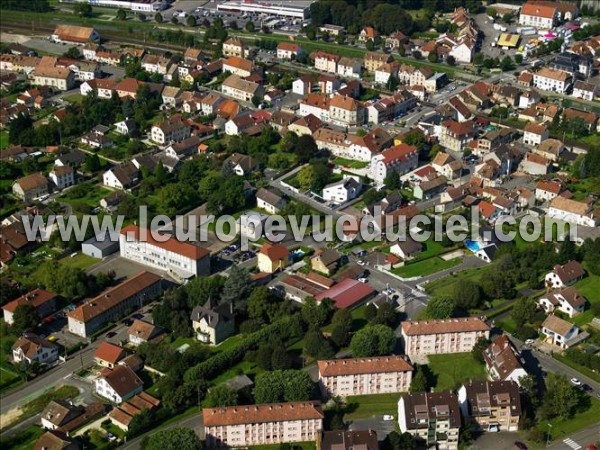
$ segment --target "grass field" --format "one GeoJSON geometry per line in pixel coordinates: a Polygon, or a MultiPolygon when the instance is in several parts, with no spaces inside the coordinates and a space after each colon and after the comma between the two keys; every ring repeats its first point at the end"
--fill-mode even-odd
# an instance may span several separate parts
{"type": "Polygon", "coordinates": [[[448,277],[444,277],[443,279],[437,280],[427,284],[426,289],[427,293],[433,296],[447,296],[452,295],[457,284],[464,280],[478,281],[493,269],[494,264],[490,264],[482,267],[463,271],[448,277]]]}
{"type": "Polygon", "coordinates": [[[9,143],[8,138],[9,140],[9,135],[8,131],[3,131],[1,132],[0,133],[0,149],[4,149],[4,148],[8,147],[9,143]]]}
{"type": "Polygon", "coordinates": [[[66,102],[73,104],[80,104],[83,102],[84,98],[85,97],[81,94],[72,94],[74,95],[67,96],[63,98],[66,102]]]}
{"type": "Polygon", "coordinates": [[[98,207],[101,199],[108,195],[111,191],[105,188],[97,186],[94,182],[91,183],[83,183],[72,188],[66,191],[58,200],[62,202],[68,203],[73,205],[82,204],[86,205],[92,209],[98,207]]]}
{"type": "Polygon", "coordinates": [[[339,157],[334,160],[335,164],[339,166],[346,166],[355,169],[362,169],[368,166],[370,164],[367,162],[356,161],[348,159],[347,159],[340,157],[339,157]]]}
{"type": "MultiPolygon", "coordinates": [[[[591,273],[587,270],[587,274],[585,278],[579,281],[574,285],[582,296],[583,295],[587,299],[590,304],[600,303],[600,295],[598,294],[600,291],[600,277],[591,273]]],[[[574,318],[574,323],[580,326],[581,325],[591,322],[594,317],[593,313],[588,306],[585,311],[574,318]]]]}
{"type": "Polygon", "coordinates": [[[88,255],[79,254],[74,257],[70,257],[62,258],[59,262],[60,264],[71,267],[77,269],[85,270],[101,261],[88,255]]]}
{"type": "Polygon", "coordinates": [[[369,418],[375,416],[388,414],[395,415],[397,410],[397,405],[400,394],[379,394],[375,395],[351,396],[346,398],[346,410],[348,411],[344,416],[346,420],[350,419],[369,418]]]}
{"type": "Polygon", "coordinates": [[[38,438],[43,434],[44,430],[40,426],[33,425],[15,434],[8,438],[0,440],[1,447],[7,449],[34,450],[34,445],[38,438]]]}
{"type": "Polygon", "coordinates": [[[409,278],[419,276],[424,276],[454,267],[461,263],[461,258],[456,258],[446,261],[438,257],[433,257],[420,261],[392,270],[393,273],[402,277],[409,278]]]}
{"type": "Polygon", "coordinates": [[[9,363],[8,359],[12,354],[12,346],[16,340],[15,336],[5,335],[0,338],[0,393],[13,388],[23,382],[14,366],[9,363]]]}
{"type": "Polygon", "coordinates": [[[436,379],[435,386],[436,391],[448,390],[457,388],[470,379],[477,380],[487,380],[487,374],[484,365],[479,363],[473,359],[471,353],[454,353],[456,354],[429,355],[429,362],[428,366],[436,379]]]}

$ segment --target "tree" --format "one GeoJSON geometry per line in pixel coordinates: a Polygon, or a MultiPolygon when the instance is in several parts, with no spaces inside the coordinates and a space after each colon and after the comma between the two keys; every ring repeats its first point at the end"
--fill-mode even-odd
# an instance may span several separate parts
{"type": "Polygon", "coordinates": [[[301,307],[301,315],[303,320],[309,327],[318,328],[325,325],[331,312],[326,305],[325,300],[318,304],[313,297],[307,297],[301,307]]]}
{"type": "Polygon", "coordinates": [[[194,430],[187,428],[175,428],[170,430],[156,432],[148,437],[146,443],[143,447],[143,450],[201,450],[204,448],[194,430]]]}
{"type": "Polygon", "coordinates": [[[255,30],[255,25],[252,21],[248,21],[245,26],[245,30],[250,33],[253,33],[255,30]]]}
{"type": "Polygon", "coordinates": [[[317,154],[318,148],[314,139],[311,135],[303,135],[298,138],[294,151],[297,157],[298,163],[303,164],[307,162],[317,154]]]}
{"type": "Polygon", "coordinates": [[[454,300],[455,306],[467,310],[478,307],[482,300],[482,294],[480,286],[471,280],[463,280],[462,282],[455,285],[453,298],[454,300]]]}
{"type": "Polygon", "coordinates": [[[523,61],[523,55],[521,54],[516,54],[514,58],[514,59],[517,64],[521,64],[523,61]]]}
{"type": "Polygon", "coordinates": [[[367,50],[369,51],[373,51],[375,47],[374,41],[372,39],[368,39],[365,45],[367,50]]]}
{"type": "Polygon", "coordinates": [[[446,60],[447,64],[451,66],[455,66],[456,64],[456,60],[454,56],[452,55],[448,55],[446,58],[446,60]]]}
{"type": "Polygon", "coordinates": [[[94,173],[100,170],[101,168],[101,164],[99,156],[97,154],[93,154],[93,155],[86,156],[83,167],[84,172],[89,173],[94,173]]]}
{"type": "Polygon", "coordinates": [[[82,57],[81,53],[77,47],[70,47],[64,54],[64,55],[66,58],[77,59],[81,59],[82,57]]]}
{"type": "Polygon", "coordinates": [[[486,10],[486,14],[493,19],[497,17],[497,12],[494,8],[488,7],[486,10]]]}
{"type": "Polygon", "coordinates": [[[197,25],[197,20],[195,16],[191,15],[189,15],[186,20],[186,25],[189,27],[196,27],[197,25]]]}
{"type": "MultiPolygon", "coordinates": [[[[587,265],[590,272],[596,275],[600,275],[600,239],[593,240],[589,239],[585,239],[582,249],[584,255],[583,260],[587,265]]],[[[596,152],[600,154],[600,151],[596,152]]]]}
{"type": "Polygon", "coordinates": [[[158,23],[162,23],[163,21],[163,17],[161,13],[159,12],[157,12],[154,17],[154,20],[158,23]]]}
{"type": "Polygon", "coordinates": [[[147,18],[146,14],[142,13],[138,13],[138,17],[141,22],[146,22],[147,18]]]}
{"type": "Polygon", "coordinates": [[[415,392],[427,392],[429,388],[427,376],[426,371],[426,366],[420,365],[416,367],[416,372],[413,377],[410,384],[409,391],[414,393],[415,392]]]}
{"type": "Polygon", "coordinates": [[[511,13],[505,13],[502,17],[502,21],[508,24],[509,24],[512,22],[513,16],[511,13]]]}
{"type": "Polygon", "coordinates": [[[314,166],[310,165],[312,166],[307,166],[303,168],[298,172],[297,179],[300,186],[303,190],[309,190],[313,187],[315,180],[315,171],[314,166]]]}
{"type": "Polygon", "coordinates": [[[484,362],[483,352],[486,350],[490,343],[490,340],[482,336],[476,342],[471,352],[474,360],[478,362],[483,364],[484,362]]]}
{"type": "Polygon", "coordinates": [[[429,62],[436,63],[438,62],[438,55],[436,51],[430,51],[427,57],[429,62]]]}
{"type": "Polygon", "coordinates": [[[249,274],[247,270],[235,264],[231,269],[228,278],[224,285],[221,297],[221,302],[226,303],[232,303],[237,312],[238,311],[242,312],[246,310],[246,304],[248,295],[251,289],[251,286],[249,274]]]}
{"type": "Polygon", "coordinates": [[[393,431],[388,434],[382,444],[382,450],[414,450],[417,448],[417,444],[413,435],[407,432],[401,434],[397,431],[393,431]]]}
{"type": "Polygon", "coordinates": [[[510,56],[506,55],[502,60],[500,63],[500,67],[502,71],[506,72],[507,71],[513,70],[515,67],[513,62],[510,56]]]}
{"type": "Polygon", "coordinates": [[[283,344],[274,347],[271,356],[271,366],[272,370],[286,370],[292,368],[292,360],[285,347],[283,344]]]}
{"type": "Polygon", "coordinates": [[[418,60],[422,59],[422,55],[421,51],[417,50],[414,50],[412,53],[413,58],[417,59],[418,60]]]}
{"type": "Polygon", "coordinates": [[[179,22],[177,16],[172,16],[171,21],[172,24],[177,25],[179,22]]]}
{"type": "Polygon", "coordinates": [[[379,324],[391,326],[394,324],[396,318],[396,314],[391,304],[389,303],[382,303],[378,309],[376,315],[372,321],[373,324],[379,324]]]}
{"type": "Polygon", "coordinates": [[[127,19],[127,13],[124,9],[120,8],[119,8],[116,14],[117,21],[118,20],[119,20],[123,21],[127,19]]]}
{"type": "Polygon", "coordinates": [[[260,105],[261,101],[261,99],[259,96],[255,95],[253,97],[252,95],[251,101],[254,107],[256,108],[260,105]]]}
{"type": "Polygon", "coordinates": [[[425,313],[428,319],[443,319],[451,317],[454,313],[456,306],[453,299],[448,297],[435,297],[430,299],[425,309],[425,313]]]}
{"type": "Polygon", "coordinates": [[[223,385],[219,385],[210,389],[207,394],[205,401],[206,407],[222,407],[233,406],[237,405],[237,392],[227,386],[223,385]]]}
{"type": "Polygon", "coordinates": [[[378,356],[390,354],[394,349],[396,342],[396,338],[393,331],[390,327],[383,325],[370,325],[356,332],[351,341],[350,346],[354,357],[378,356]]]}
{"type": "Polygon", "coordinates": [[[254,289],[248,299],[247,311],[250,318],[257,320],[262,323],[268,323],[276,318],[280,309],[281,299],[273,294],[267,287],[262,286],[254,289]]]}
{"type": "Polygon", "coordinates": [[[402,182],[398,173],[394,170],[390,170],[388,174],[386,176],[384,180],[385,187],[390,190],[394,190],[399,189],[402,187],[402,182]]]}
{"type": "Polygon", "coordinates": [[[341,347],[345,346],[349,341],[350,337],[350,333],[352,329],[352,317],[350,312],[346,309],[340,309],[335,312],[333,316],[332,321],[331,340],[336,346],[341,347]]]}
{"type": "Polygon", "coordinates": [[[77,3],[73,8],[74,13],[80,17],[91,17],[93,12],[92,7],[89,2],[80,2],[82,3],[77,3]]]}
{"type": "Polygon", "coordinates": [[[406,49],[404,45],[405,44],[400,44],[397,49],[399,56],[404,57],[406,53],[406,49]]]}
{"type": "Polygon", "coordinates": [[[313,27],[307,29],[306,34],[307,38],[312,41],[313,40],[315,40],[317,36],[316,31],[313,27]]]}
{"type": "Polygon", "coordinates": [[[527,323],[531,323],[536,313],[537,306],[534,300],[526,297],[522,297],[515,301],[511,314],[511,318],[515,321],[517,328],[521,328],[527,323]]]}
{"type": "Polygon", "coordinates": [[[306,401],[311,399],[314,394],[314,386],[309,374],[305,371],[291,370],[275,370],[277,371],[263,372],[256,376],[254,394],[256,403],[275,403],[287,401],[306,401]]]}
{"type": "Polygon", "coordinates": [[[564,264],[572,260],[577,259],[577,249],[574,242],[567,236],[567,237],[561,244],[559,252],[559,263],[564,264]]]}
{"type": "Polygon", "coordinates": [[[549,373],[546,383],[546,391],[543,397],[542,404],[540,408],[539,413],[543,418],[548,419],[555,417],[559,417],[564,420],[571,418],[575,412],[579,402],[579,393],[575,387],[571,385],[568,379],[564,376],[553,373],[549,373]]]}
{"type": "Polygon", "coordinates": [[[13,316],[13,323],[11,326],[11,332],[13,335],[20,336],[25,332],[29,332],[35,329],[39,323],[40,319],[35,308],[29,304],[21,304],[16,307],[13,316]]]}
{"type": "Polygon", "coordinates": [[[320,330],[312,328],[306,333],[304,341],[304,351],[305,355],[320,359],[329,359],[335,354],[329,343],[324,337],[320,330]]]}

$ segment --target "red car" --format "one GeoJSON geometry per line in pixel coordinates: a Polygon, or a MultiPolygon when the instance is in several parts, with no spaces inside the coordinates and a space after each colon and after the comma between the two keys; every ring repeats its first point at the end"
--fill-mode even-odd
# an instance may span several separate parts
{"type": "Polygon", "coordinates": [[[50,324],[54,322],[56,320],[54,316],[50,316],[45,318],[41,321],[45,324],[50,324]]]}

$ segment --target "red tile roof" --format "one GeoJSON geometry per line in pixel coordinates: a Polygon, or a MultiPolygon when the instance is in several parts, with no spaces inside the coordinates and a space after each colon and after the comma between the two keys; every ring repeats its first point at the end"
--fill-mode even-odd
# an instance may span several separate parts
{"type": "Polygon", "coordinates": [[[56,294],[39,288],[37,288],[10,302],[6,304],[1,307],[5,310],[14,313],[18,305],[24,305],[28,304],[32,306],[37,309],[39,307],[49,301],[51,301],[56,298],[56,294]]]}
{"type": "Polygon", "coordinates": [[[322,360],[318,361],[319,372],[321,376],[335,376],[355,374],[366,374],[390,372],[404,372],[414,370],[412,365],[401,356],[394,355],[390,356],[376,357],[355,358],[326,360],[322,360]]]}
{"type": "Polygon", "coordinates": [[[204,426],[222,426],[242,424],[249,424],[264,423],[286,421],[311,420],[323,419],[324,415],[319,402],[290,402],[286,403],[266,404],[203,409],[204,426]]]}
{"type": "MultiPolygon", "coordinates": [[[[145,232],[144,241],[151,245],[194,260],[200,260],[211,253],[206,249],[187,242],[182,242],[171,236],[167,238],[167,236],[155,232],[154,234],[159,237],[160,240],[168,238],[162,242],[156,240],[150,230],[144,230],[145,232]]],[[[131,235],[136,241],[140,241],[141,231],[137,225],[131,224],[121,229],[120,234],[127,236],[131,235]]]]}
{"type": "Polygon", "coordinates": [[[271,261],[277,261],[282,259],[287,260],[289,256],[289,252],[283,245],[279,244],[273,244],[266,242],[260,249],[259,253],[266,255],[271,261]]]}
{"type": "Polygon", "coordinates": [[[489,331],[490,327],[481,319],[477,317],[468,317],[464,318],[458,318],[434,320],[408,321],[401,322],[402,332],[409,336],[416,335],[423,335],[438,334],[462,332],[489,331]]]}
{"type": "Polygon", "coordinates": [[[366,283],[362,283],[356,280],[350,279],[346,279],[329,289],[315,296],[316,301],[320,301],[326,298],[330,298],[338,309],[348,308],[373,294],[375,292],[373,288],[366,283]]]}
{"type": "Polygon", "coordinates": [[[107,362],[111,364],[115,364],[125,356],[126,354],[125,350],[121,347],[117,345],[113,344],[109,342],[101,342],[95,352],[94,357],[103,361],[107,362]]]}

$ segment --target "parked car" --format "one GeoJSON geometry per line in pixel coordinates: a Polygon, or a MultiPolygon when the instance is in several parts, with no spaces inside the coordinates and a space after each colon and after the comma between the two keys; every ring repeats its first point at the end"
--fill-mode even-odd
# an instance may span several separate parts
{"type": "Polygon", "coordinates": [[[578,378],[574,377],[570,379],[570,382],[575,386],[581,386],[582,383],[581,382],[578,378]]]}
{"type": "Polygon", "coordinates": [[[394,419],[393,415],[384,415],[383,418],[384,421],[393,421],[394,419]]]}
{"type": "Polygon", "coordinates": [[[527,450],[528,448],[524,443],[516,440],[514,444],[517,449],[522,450],[527,450]]]}
{"type": "Polygon", "coordinates": [[[138,320],[142,320],[144,317],[144,315],[139,313],[137,313],[132,315],[132,318],[138,320]]]}
{"type": "Polygon", "coordinates": [[[111,338],[117,335],[118,334],[114,331],[111,331],[106,334],[106,338],[111,338]]]}

